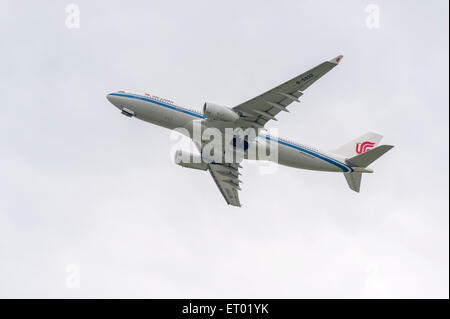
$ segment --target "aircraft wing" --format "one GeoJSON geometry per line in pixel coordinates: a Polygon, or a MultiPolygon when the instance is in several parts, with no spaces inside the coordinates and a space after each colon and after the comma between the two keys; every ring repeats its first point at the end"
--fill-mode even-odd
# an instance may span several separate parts
{"type": "Polygon", "coordinates": [[[239,178],[240,173],[238,171],[241,166],[237,163],[229,164],[218,164],[212,163],[208,165],[208,169],[215,182],[225,199],[228,204],[231,205],[241,207],[238,194],[238,190],[242,190],[239,186],[240,181],[239,178]]]}
{"type": "Polygon", "coordinates": [[[244,128],[249,127],[262,128],[269,120],[277,120],[275,116],[282,111],[290,112],[285,108],[293,102],[299,102],[299,97],[303,95],[303,91],[333,68],[339,63],[343,56],[341,55],[331,60],[324,62],[300,75],[268,91],[233,108],[240,116],[239,125],[244,128]]]}

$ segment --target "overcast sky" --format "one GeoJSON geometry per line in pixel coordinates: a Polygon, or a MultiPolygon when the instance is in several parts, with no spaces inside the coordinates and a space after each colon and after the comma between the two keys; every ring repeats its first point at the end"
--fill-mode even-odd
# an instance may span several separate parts
{"type": "Polygon", "coordinates": [[[284,298],[449,297],[449,100],[448,1],[439,1],[87,1],[74,1],[80,10],[80,28],[67,28],[66,1],[6,1],[0,11],[1,56],[0,67],[2,107],[0,126],[0,297],[89,297],[208,298],[225,297],[284,298]],[[182,168],[172,163],[170,131],[138,120],[125,118],[104,96],[115,90],[146,91],[198,110],[206,100],[233,107],[339,54],[345,55],[342,63],[308,89],[300,104],[291,105],[291,113],[280,114],[276,125],[281,136],[327,150],[335,148],[370,130],[384,135],[383,142],[396,147],[371,166],[376,174],[364,175],[360,194],[350,191],[342,174],[306,171],[280,166],[275,174],[263,175],[255,163],[243,163],[242,208],[228,207],[208,173],[182,168]],[[379,7],[379,28],[368,28],[366,6],[372,2],[379,7]]]}

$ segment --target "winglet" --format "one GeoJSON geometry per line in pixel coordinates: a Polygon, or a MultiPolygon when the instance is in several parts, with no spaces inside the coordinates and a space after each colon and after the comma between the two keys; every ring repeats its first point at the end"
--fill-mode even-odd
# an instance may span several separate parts
{"type": "Polygon", "coordinates": [[[337,64],[342,60],[343,56],[344,55],[340,55],[335,58],[331,60],[329,60],[330,63],[337,64]]]}

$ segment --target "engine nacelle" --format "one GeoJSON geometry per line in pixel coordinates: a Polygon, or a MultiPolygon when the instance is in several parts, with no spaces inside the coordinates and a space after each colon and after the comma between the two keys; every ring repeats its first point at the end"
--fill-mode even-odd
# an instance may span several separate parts
{"type": "Polygon", "coordinates": [[[231,109],[227,107],[222,106],[207,102],[206,102],[203,107],[203,112],[204,116],[208,119],[214,120],[218,120],[230,122],[235,122],[239,119],[239,115],[236,113],[231,109]]]}
{"type": "Polygon", "coordinates": [[[192,153],[181,150],[177,150],[175,153],[175,163],[183,167],[201,170],[207,170],[208,166],[207,165],[202,159],[200,155],[192,154],[192,153]]]}

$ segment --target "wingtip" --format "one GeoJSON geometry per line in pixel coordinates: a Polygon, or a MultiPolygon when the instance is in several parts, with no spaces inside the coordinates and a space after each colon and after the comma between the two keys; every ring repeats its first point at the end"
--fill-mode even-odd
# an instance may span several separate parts
{"type": "Polygon", "coordinates": [[[329,61],[331,63],[336,64],[340,64],[338,63],[342,60],[343,56],[344,55],[340,55],[336,57],[329,61]]]}

